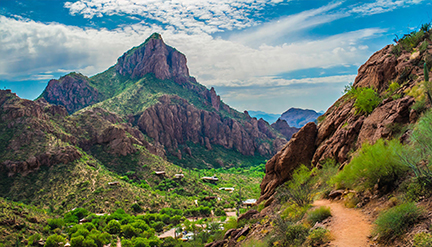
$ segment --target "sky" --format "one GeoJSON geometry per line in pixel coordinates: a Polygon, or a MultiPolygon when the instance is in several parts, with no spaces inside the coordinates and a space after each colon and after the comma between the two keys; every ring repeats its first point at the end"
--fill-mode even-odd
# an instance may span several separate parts
{"type": "Polygon", "coordinates": [[[55,79],[74,71],[90,76],[104,71],[116,63],[118,57],[131,48],[140,44],[154,32],[160,33],[166,43],[186,55],[190,74],[208,88],[214,87],[224,102],[240,111],[249,110],[263,111],[269,113],[281,113],[292,107],[325,111],[340,97],[345,86],[354,81],[358,68],[375,52],[392,43],[394,38],[419,29],[421,25],[432,21],[432,4],[430,0],[370,0],[366,1],[280,0],[50,0],[0,0],[0,89],[10,89],[22,98],[35,99],[41,94],[50,79],[55,79]]]}

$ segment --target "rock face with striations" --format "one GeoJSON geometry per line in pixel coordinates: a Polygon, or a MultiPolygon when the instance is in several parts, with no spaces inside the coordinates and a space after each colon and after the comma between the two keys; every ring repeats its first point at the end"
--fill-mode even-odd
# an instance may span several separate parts
{"type": "Polygon", "coordinates": [[[60,105],[64,106],[67,109],[68,113],[72,113],[78,110],[98,102],[100,100],[98,90],[89,85],[89,78],[81,74],[77,73],[72,73],[62,77],[58,80],[50,80],[47,86],[41,96],[48,102],[51,104],[60,105]]]}
{"type": "Polygon", "coordinates": [[[178,149],[179,144],[183,144],[188,141],[195,143],[199,143],[209,149],[214,145],[219,145],[229,149],[233,149],[245,155],[254,155],[256,151],[261,155],[266,156],[273,153],[272,147],[265,142],[259,144],[259,140],[273,140],[273,146],[280,147],[280,143],[281,139],[277,139],[275,134],[271,132],[269,126],[261,123],[259,120],[251,119],[247,122],[242,123],[230,118],[223,118],[216,112],[211,112],[199,109],[185,100],[177,96],[169,96],[165,95],[160,98],[159,103],[147,109],[138,119],[137,124],[142,131],[157,142],[162,144],[167,148],[171,150],[178,149]]]}
{"type": "Polygon", "coordinates": [[[162,80],[171,79],[175,80],[178,83],[186,83],[189,79],[189,74],[186,57],[175,49],[169,46],[165,45],[160,34],[154,33],[141,45],[127,52],[119,58],[115,68],[118,73],[124,76],[129,76],[132,78],[140,78],[149,73],[153,73],[157,78],[162,80]]]}
{"type": "Polygon", "coordinates": [[[277,130],[283,135],[284,135],[287,140],[290,140],[292,136],[292,135],[299,131],[299,128],[289,126],[286,121],[279,118],[275,123],[271,124],[272,127],[277,130]]]}
{"type": "Polygon", "coordinates": [[[315,142],[317,131],[316,124],[312,122],[305,125],[300,131],[293,135],[290,141],[274,156],[266,163],[266,174],[261,184],[261,196],[258,203],[269,198],[274,192],[275,188],[288,180],[292,171],[300,164],[309,164],[313,156],[315,149],[315,142]]]}
{"type": "Polygon", "coordinates": [[[306,130],[312,127],[304,126],[283,149],[266,163],[266,174],[261,184],[261,196],[258,203],[271,197],[274,193],[277,186],[290,179],[292,170],[301,164],[310,164],[318,166],[329,158],[341,164],[349,160],[349,153],[358,149],[366,142],[374,143],[381,138],[387,139],[399,134],[402,126],[415,122],[419,114],[412,107],[416,99],[406,94],[410,89],[424,81],[423,66],[422,61],[432,61],[432,48],[429,44],[428,49],[412,54],[406,50],[396,56],[392,51],[394,46],[390,45],[372,55],[368,61],[359,68],[353,87],[372,87],[382,97],[382,102],[368,115],[357,114],[354,105],[354,100],[344,96],[335,102],[322,117],[322,121],[318,124],[316,132],[306,130]],[[398,82],[401,86],[390,95],[387,90],[391,82],[398,82]],[[301,135],[306,140],[313,140],[313,144],[309,144],[306,148],[303,142],[298,144],[294,141],[301,135]],[[307,150],[302,159],[298,158],[300,150],[307,150]]]}

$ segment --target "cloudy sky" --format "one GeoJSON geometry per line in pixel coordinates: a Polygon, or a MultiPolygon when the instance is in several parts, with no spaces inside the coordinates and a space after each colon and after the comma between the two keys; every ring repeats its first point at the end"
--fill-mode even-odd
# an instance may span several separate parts
{"type": "Polygon", "coordinates": [[[213,87],[226,103],[239,110],[259,110],[271,113],[281,113],[291,107],[298,107],[325,111],[341,94],[344,86],[353,81],[359,67],[376,51],[391,43],[394,38],[417,29],[423,24],[432,21],[432,5],[430,0],[371,0],[365,1],[281,0],[46,0],[0,0],[0,89],[9,88],[23,98],[34,99],[42,92],[49,80],[76,71],[91,76],[103,71],[116,63],[117,58],[129,49],[140,44],[153,32],[161,33],[165,42],[186,54],[191,75],[208,88],[213,87]]]}

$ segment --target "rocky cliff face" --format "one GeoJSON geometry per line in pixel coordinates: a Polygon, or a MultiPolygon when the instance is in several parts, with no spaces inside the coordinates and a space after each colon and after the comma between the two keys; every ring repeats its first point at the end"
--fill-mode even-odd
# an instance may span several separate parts
{"type": "Polygon", "coordinates": [[[69,113],[72,113],[78,110],[93,104],[99,102],[100,96],[97,90],[89,85],[89,78],[78,73],[72,73],[63,77],[58,80],[50,80],[46,88],[41,96],[48,102],[51,104],[60,105],[64,106],[69,113]]]}
{"type": "MultiPolygon", "coordinates": [[[[285,137],[264,121],[251,118],[248,114],[240,113],[223,103],[214,88],[208,89],[196,82],[194,78],[190,77],[186,62],[186,57],[175,49],[165,44],[159,34],[153,34],[143,44],[128,51],[119,58],[115,66],[102,73],[90,78],[74,73],[68,75],[58,80],[52,80],[41,96],[47,103],[64,106],[70,114],[86,107],[98,103],[95,107],[100,107],[114,112],[130,122],[140,133],[149,136],[153,141],[153,147],[136,133],[133,140],[120,133],[118,129],[101,129],[94,133],[92,129],[86,129],[91,137],[76,142],[81,146],[87,148],[97,143],[106,143],[120,154],[130,153],[134,151],[133,145],[138,141],[147,147],[151,148],[153,152],[164,156],[161,147],[181,159],[179,148],[189,150],[186,143],[190,142],[201,145],[210,150],[216,145],[250,156],[255,155],[270,157],[276,153],[286,142],[285,137]],[[106,131],[110,137],[115,136],[114,139],[98,136],[106,131]]],[[[97,109],[88,109],[80,115],[93,116],[89,113],[97,109]]],[[[131,129],[124,126],[124,131],[130,133],[131,129]]],[[[286,131],[285,126],[278,125],[279,129],[286,131]]],[[[191,157],[194,153],[189,152],[191,157]]]]}
{"type": "Polygon", "coordinates": [[[424,79],[423,68],[423,61],[431,61],[432,45],[420,52],[420,48],[414,53],[403,51],[397,55],[393,52],[395,48],[390,45],[377,52],[363,65],[359,69],[353,87],[372,87],[380,96],[382,101],[369,115],[357,114],[354,105],[354,100],[344,96],[328,109],[319,123],[315,132],[310,125],[304,126],[285,146],[279,153],[266,163],[266,174],[261,185],[261,195],[259,202],[271,198],[277,186],[290,179],[291,171],[300,164],[310,164],[318,166],[327,159],[331,159],[341,164],[349,161],[349,153],[358,149],[365,142],[373,143],[381,138],[392,138],[401,132],[404,126],[417,120],[419,114],[412,107],[416,100],[407,93],[416,85],[420,85],[424,79]],[[401,85],[394,93],[388,93],[389,84],[397,81],[401,85]],[[300,136],[306,141],[297,143],[300,136]]]}
{"type": "Polygon", "coordinates": [[[0,108],[1,128],[0,135],[2,142],[0,146],[0,170],[12,176],[18,173],[24,175],[36,170],[43,166],[53,166],[61,163],[66,164],[82,157],[82,153],[77,146],[84,150],[88,150],[93,146],[99,144],[107,146],[110,153],[123,156],[137,152],[133,144],[144,146],[154,154],[163,155],[163,151],[147,142],[139,130],[124,122],[122,118],[114,114],[98,108],[88,110],[73,116],[68,116],[66,109],[62,106],[49,105],[44,99],[33,101],[21,99],[8,90],[0,90],[0,108]]]}
{"type": "Polygon", "coordinates": [[[141,114],[137,122],[141,131],[171,151],[176,151],[180,145],[190,141],[194,143],[199,143],[208,149],[212,149],[212,145],[220,145],[228,149],[233,149],[245,155],[254,155],[256,152],[263,156],[267,156],[273,153],[275,148],[279,148],[286,142],[278,137],[272,132],[267,124],[252,118],[248,121],[240,122],[231,118],[224,118],[216,112],[211,112],[199,109],[189,103],[185,100],[177,96],[166,96],[159,98],[159,103],[149,108],[141,114]],[[270,140],[272,143],[264,142],[261,140],[270,140]]]}
{"type": "Polygon", "coordinates": [[[178,83],[187,83],[189,80],[189,72],[186,63],[187,61],[185,56],[173,48],[165,44],[162,39],[161,35],[154,33],[141,45],[127,52],[119,58],[115,68],[118,73],[124,76],[129,76],[132,78],[140,78],[149,73],[153,73],[157,78],[163,80],[172,79],[178,83]]]}
{"type": "Polygon", "coordinates": [[[278,131],[288,140],[290,140],[293,134],[294,134],[299,131],[299,128],[289,126],[286,121],[279,118],[275,123],[271,124],[271,127],[278,131]]]}

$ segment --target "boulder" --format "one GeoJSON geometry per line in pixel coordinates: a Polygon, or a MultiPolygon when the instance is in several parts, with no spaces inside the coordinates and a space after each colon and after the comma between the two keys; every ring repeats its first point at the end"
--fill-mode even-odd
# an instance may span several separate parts
{"type": "Polygon", "coordinates": [[[292,171],[301,164],[309,165],[315,151],[315,143],[317,132],[317,128],[315,123],[311,122],[302,127],[281,150],[266,163],[266,174],[260,186],[261,188],[261,195],[257,203],[258,204],[262,201],[268,199],[275,191],[276,187],[288,180],[291,176],[292,171]]]}

